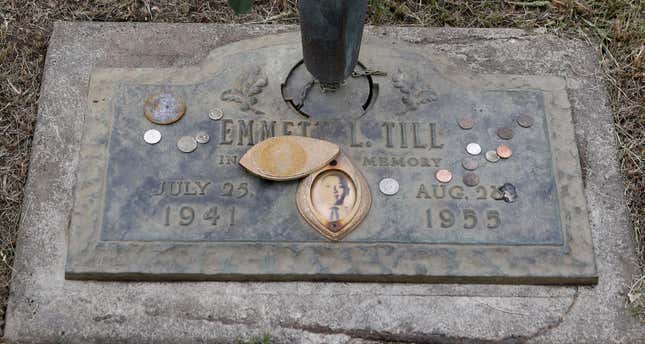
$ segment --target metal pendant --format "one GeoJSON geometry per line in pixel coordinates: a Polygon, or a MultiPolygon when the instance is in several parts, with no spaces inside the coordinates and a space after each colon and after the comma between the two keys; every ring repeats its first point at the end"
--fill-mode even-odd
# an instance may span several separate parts
{"type": "Polygon", "coordinates": [[[299,212],[310,225],[326,238],[336,241],[342,240],[346,236],[361,223],[368,213],[371,205],[371,195],[367,182],[359,170],[354,167],[349,159],[341,153],[337,158],[325,167],[313,173],[301,181],[298,187],[296,199],[299,212]]]}
{"type": "Polygon", "coordinates": [[[250,172],[262,178],[277,181],[285,181],[299,179],[325,166],[338,156],[340,150],[338,145],[325,141],[306,137],[294,136],[280,136],[267,139],[254,146],[238,162],[250,172]]]}

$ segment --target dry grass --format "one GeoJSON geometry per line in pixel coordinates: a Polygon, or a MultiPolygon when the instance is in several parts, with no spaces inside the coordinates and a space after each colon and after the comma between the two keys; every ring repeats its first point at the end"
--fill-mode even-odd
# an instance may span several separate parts
{"type": "MultiPolygon", "coordinates": [[[[554,0],[550,1],[522,0],[511,1],[415,0],[370,0],[370,23],[375,24],[400,24],[425,26],[546,28],[555,33],[583,38],[602,48],[603,60],[616,127],[620,164],[626,178],[626,196],[630,210],[641,263],[645,262],[645,88],[643,81],[645,74],[645,0],[554,0]]],[[[257,0],[252,13],[236,17],[223,1],[176,0],[164,1],[87,0],[69,1],[0,0],[0,319],[3,319],[23,193],[23,188],[27,173],[40,84],[49,35],[54,20],[135,21],[167,22],[230,23],[295,23],[297,19],[295,0],[257,0]]],[[[630,293],[635,301],[629,303],[629,308],[645,318],[645,284],[641,278],[630,293]]]]}

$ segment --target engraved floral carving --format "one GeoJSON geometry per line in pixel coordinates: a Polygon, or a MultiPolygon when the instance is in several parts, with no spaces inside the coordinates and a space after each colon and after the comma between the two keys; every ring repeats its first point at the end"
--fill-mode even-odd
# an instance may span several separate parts
{"type": "Polygon", "coordinates": [[[221,94],[220,99],[224,101],[231,102],[239,104],[240,111],[250,111],[258,115],[264,115],[266,113],[254,107],[258,101],[257,97],[268,84],[268,78],[262,73],[262,69],[257,66],[243,73],[238,79],[236,83],[236,88],[228,89],[221,94]]]}
{"type": "Polygon", "coordinates": [[[411,111],[415,111],[422,105],[436,101],[437,97],[436,94],[429,85],[423,83],[423,81],[418,72],[414,77],[398,68],[398,71],[392,77],[393,86],[399,90],[402,94],[401,101],[405,105],[405,109],[395,115],[402,115],[411,111]]]}

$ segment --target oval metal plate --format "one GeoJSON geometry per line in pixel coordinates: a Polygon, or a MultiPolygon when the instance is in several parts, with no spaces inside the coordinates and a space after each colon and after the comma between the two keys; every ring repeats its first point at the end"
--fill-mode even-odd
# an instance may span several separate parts
{"type": "Polygon", "coordinates": [[[240,160],[240,164],[253,174],[266,179],[277,181],[284,181],[298,179],[308,175],[328,164],[337,157],[340,151],[339,146],[330,142],[299,136],[278,136],[263,141],[251,148],[240,160]]]}

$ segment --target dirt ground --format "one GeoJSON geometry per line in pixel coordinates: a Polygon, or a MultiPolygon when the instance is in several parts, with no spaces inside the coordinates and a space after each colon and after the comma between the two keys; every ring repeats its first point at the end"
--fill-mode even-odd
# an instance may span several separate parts
{"type": "MultiPolygon", "coordinates": [[[[373,25],[484,27],[546,28],[550,33],[582,39],[600,51],[616,127],[619,159],[625,179],[625,194],[631,214],[638,257],[645,268],[645,82],[645,0],[562,0],[540,1],[519,0],[513,1],[483,0],[370,0],[369,23],[373,25]]],[[[192,0],[138,1],[114,0],[0,0],[0,327],[2,327],[20,217],[24,186],[27,175],[40,85],[48,42],[54,21],[126,21],[149,22],[244,23],[298,23],[296,0],[256,0],[253,10],[247,14],[236,16],[228,7],[225,0],[209,1],[192,0]]],[[[634,276],[634,284],[627,294],[626,303],[628,309],[645,321],[645,275],[634,276]]]]}

